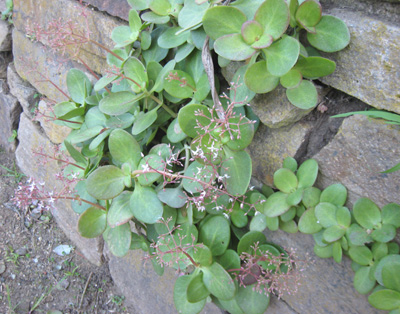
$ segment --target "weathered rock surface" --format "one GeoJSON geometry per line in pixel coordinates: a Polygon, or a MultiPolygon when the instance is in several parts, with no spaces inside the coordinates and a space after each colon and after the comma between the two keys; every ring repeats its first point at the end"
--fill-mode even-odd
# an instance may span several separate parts
{"type": "Polygon", "coordinates": [[[71,129],[65,126],[55,125],[50,117],[52,116],[52,111],[50,107],[51,106],[50,102],[45,100],[41,100],[38,105],[39,113],[37,120],[41,123],[40,124],[48,138],[50,139],[52,143],[58,144],[62,143],[69,133],[70,133],[71,129]]]}
{"type": "MultiPolygon", "coordinates": [[[[67,0],[52,1],[40,0],[14,0],[14,22],[15,26],[19,31],[24,32],[28,26],[32,27],[35,23],[43,29],[47,28],[50,22],[62,16],[61,22],[65,23],[69,20],[73,21],[76,28],[74,32],[86,36],[89,29],[90,33],[90,39],[110,49],[114,48],[114,44],[111,38],[111,32],[117,26],[125,24],[101,12],[95,11],[88,9],[84,11],[87,16],[87,24],[83,16],[82,11],[83,7],[77,1],[67,0]],[[88,30],[84,27],[88,26],[88,30]]],[[[65,51],[71,55],[74,60],[78,60],[79,56],[91,69],[98,73],[103,73],[105,69],[105,61],[106,51],[98,46],[93,44],[84,44],[78,53],[65,51]]]]}
{"type": "Polygon", "coordinates": [[[303,277],[297,293],[293,295],[285,295],[283,299],[296,313],[329,314],[376,314],[385,312],[373,308],[367,301],[367,297],[358,293],[353,287],[353,279],[354,273],[350,267],[351,261],[345,256],[341,264],[337,264],[332,258],[328,259],[321,259],[313,254],[314,241],[311,235],[307,235],[298,233],[294,234],[288,234],[280,230],[274,232],[266,231],[267,240],[278,244],[287,249],[294,248],[300,260],[306,260],[307,254],[311,256],[314,261],[312,264],[308,264],[303,272],[303,277]]]}
{"type": "Polygon", "coordinates": [[[85,2],[96,7],[97,8],[101,11],[104,11],[111,15],[119,17],[127,21],[128,21],[129,16],[129,12],[131,8],[127,1],[128,0],[86,0],[85,2]]]}
{"type": "Polygon", "coordinates": [[[36,101],[34,97],[37,92],[35,88],[27,81],[22,79],[18,74],[13,63],[8,65],[7,74],[7,82],[10,88],[10,93],[14,95],[17,98],[23,109],[25,114],[29,117],[32,117],[32,112],[35,107],[36,101]]]}
{"type": "Polygon", "coordinates": [[[260,124],[260,126],[254,137],[253,141],[247,149],[252,159],[253,165],[253,176],[265,184],[272,186],[273,184],[273,173],[282,166],[283,159],[289,156],[294,156],[301,146],[307,139],[308,134],[312,129],[314,122],[301,121],[293,125],[277,129],[272,129],[260,124]]]}
{"type": "MultiPolygon", "coordinates": [[[[16,157],[17,163],[22,172],[40,182],[46,182],[46,186],[51,190],[58,192],[64,185],[56,179],[55,175],[60,171],[60,167],[55,160],[47,162],[45,168],[42,164],[44,161],[44,157],[34,156],[33,151],[37,151],[41,150],[44,153],[52,156],[54,152],[53,144],[49,140],[41,131],[38,126],[22,113],[19,126],[18,135],[20,142],[16,151],[16,157]]],[[[67,236],[75,243],[77,247],[89,261],[97,265],[102,264],[102,253],[103,241],[101,238],[91,239],[84,238],[79,235],[77,231],[77,226],[78,216],[73,210],[69,201],[61,201],[56,203],[52,211],[54,217],[58,224],[67,236]]]]}
{"type": "Polygon", "coordinates": [[[352,204],[358,198],[363,196],[368,197],[380,206],[384,205],[391,202],[400,203],[400,172],[396,172],[387,174],[379,173],[396,165],[400,160],[400,128],[397,126],[386,124],[382,121],[375,119],[370,119],[364,116],[356,115],[345,119],[335,138],[316,155],[313,157],[318,161],[320,168],[320,173],[318,182],[321,187],[325,187],[333,183],[339,182],[345,185],[349,191],[349,200],[352,204]]]}
{"type": "Polygon", "coordinates": [[[400,95],[398,87],[400,80],[400,73],[397,68],[400,63],[400,24],[391,23],[367,16],[363,13],[351,10],[347,10],[331,9],[329,13],[340,18],[346,23],[349,28],[351,36],[350,45],[343,50],[336,53],[328,54],[327,57],[337,63],[337,67],[334,73],[321,79],[324,83],[355,97],[379,109],[383,109],[400,113],[400,95]]]}
{"type": "Polygon", "coordinates": [[[12,47],[11,40],[11,24],[4,20],[0,20],[0,51],[11,51],[12,47]]]}
{"type": "Polygon", "coordinates": [[[85,69],[79,64],[72,61],[67,61],[61,56],[44,49],[45,48],[41,43],[35,42],[31,42],[24,34],[15,28],[13,32],[13,41],[14,63],[18,74],[24,79],[28,80],[40,93],[45,95],[50,99],[59,102],[68,100],[68,97],[64,95],[52,85],[49,81],[50,80],[62,90],[66,93],[67,92],[66,81],[66,75],[71,68],[77,68],[85,72],[85,69]]]}
{"type": "Polygon", "coordinates": [[[21,107],[19,104],[17,99],[11,95],[7,93],[8,89],[7,85],[4,81],[0,81],[0,143],[3,147],[9,151],[14,151],[16,148],[16,140],[10,143],[8,140],[11,136],[14,130],[18,129],[19,118],[21,111],[21,107]]]}

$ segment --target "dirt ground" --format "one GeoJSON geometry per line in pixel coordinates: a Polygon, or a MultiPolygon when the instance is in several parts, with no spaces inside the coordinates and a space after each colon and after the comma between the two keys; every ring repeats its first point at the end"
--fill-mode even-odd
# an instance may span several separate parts
{"type": "Polygon", "coordinates": [[[91,264],[81,256],[79,252],[74,250],[67,255],[59,256],[53,250],[60,245],[73,245],[58,227],[51,217],[50,213],[45,213],[40,216],[32,214],[29,210],[23,211],[14,206],[11,200],[19,180],[26,180],[15,166],[15,156],[0,147],[0,314],[36,314],[40,313],[51,314],[82,313],[92,314],[117,313],[134,314],[124,303],[124,298],[114,285],[106,265],[99,267],[91,264]]]}

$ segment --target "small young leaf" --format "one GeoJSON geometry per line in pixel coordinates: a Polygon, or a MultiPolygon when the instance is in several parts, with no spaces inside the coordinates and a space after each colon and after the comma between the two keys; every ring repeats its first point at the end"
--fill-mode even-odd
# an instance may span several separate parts
{"type": "Polygon", "coordinates": [[[286,90],[286,94],[290,102],[295,106],[299,108],[304,110],[308,109],[313,108],[317,105],[318,95],[316,88],[312,82],[306,80],[302,80],[298,87],[286,90]]]}

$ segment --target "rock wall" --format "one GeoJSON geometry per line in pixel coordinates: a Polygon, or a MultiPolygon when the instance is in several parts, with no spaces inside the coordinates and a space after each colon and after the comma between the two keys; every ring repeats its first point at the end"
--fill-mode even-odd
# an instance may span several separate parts
{"type": "MultiPolygon", "coordinates": [[[[349,189],[349,204],[361,196],[367,196],[381,206],[389,202],[400,202],[400,172],[389,174],[379,173],[400,162],[400,128],[377,120],[360,116],[338,119],[329,118],[335,114],[374,107],[400,113],[399,71],[400,57],[400,6],[398,1],[352,0],[321,0],[325,13],[336,15],[345,21],[351,31],[351,44],[342,51],[328,56],[337,62],[337,71],[323,79],[320,89],[320,101],[329,109],[323,113],[317,110],[310,112],[301,111],[287,103],[279,89],[267,95],[258,95],[250,104],[264,123],[259,129],[249,150],[253,160],[254,177],[265,184],[272,185],[272,175],[286,156],[293,156],[299,161],[312,157],[318,160],[320,167],[319,185],[321,188],[340,181],[349,189]]],[[[53,125],[44,119],[32,122],[32,111],[38,106],[45,108],[46,104],[65,100],[65,96],[47,81],[51,80],[65,89],[65,76],[70,68],[77,67],[84,70],[83,61],[100,74],[104,72],[105,57],[97,46],[85,45],[80,52],[67,58],[49,50],[46,42],[33,42],[27,35],[27,29],[36,23],[44,28],[54,18],[73,19],[83,26],[79,1],[73,0],[46,1],[42,0],[14,0],[14,26],[11,45],[11,28],[6,21],[0,21],[0,144],[7,149],[15,150],[19,167],[27,174],[55,185],[54,175],[59,170],[56,163],[43,167],[32,162],[32,150],[41,148],[50,152],[55,145],[63,141],[67,130],[53,125]],[[19,141],[10,142],[6,141],[17,128],[19,141]],[[39,103],[36,94],[41,94],[44,100],[39,103]],[[13,54],[15,63],[10,63],[13,54]]],[[[95,265],[107,261],[115,282],[140,314],[152,313],[157,308],[167,313],[175,313],[170,289],[174,275],[170,273],[160,278],[143,264],[140,252],[134,251],[120,260],[103,251],[103,239],[82,239],[76,231],[77,217],[68,203],[58,205],[53,214],[55,219],[84,255],[95,265]],[[148,309],[148,298],[152,299],[152,309],[148,309]]],[[[357,293],[352,286],[353,273],[348,258],[338,265],[331,259],[326,260],[315,258],[315,263],[305,271],[305,278],[298,294],[284,297],[281,301],[273,300],[267,313],[322,313],[382,313],[370,306],[365,297],[357,293]]],[[[113,46],[110,35],[115,26],[126,24],[129,6],[125,0],[86,0],[93,7],[88,24],[93,37],[109,48],[113,46]]],[[[313,254],[313,240],[311,236],[278,232],[267,232],[268,239],[286,247],[296,247],[299,255],[313,254]]],[[[233,63],[222,72],[228,81],[239,64],[233,63]]],[[[214,304],[209,304],[203,313],[221,313],[214,304]]]]}

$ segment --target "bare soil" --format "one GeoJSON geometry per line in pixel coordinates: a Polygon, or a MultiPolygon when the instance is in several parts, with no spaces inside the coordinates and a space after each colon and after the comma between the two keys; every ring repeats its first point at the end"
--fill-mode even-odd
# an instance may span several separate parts
{"type": "Polygon", "coordinates": [[[11,200],[19,181],[27,180],[16,168],[14,154],[5,152],[0,146],[0,202],[0,314],[37,314],[96,313],[94,314],[116,313],[135,314],[124,303],[124,298],[113,284],[107,265],[99,267],[90,263],[75,249],[69,255],[59,256],[53,250],[59,245],[73,245],[52,219],[50,213],[45,213],[41,215],[34,215],[28,209],[22,210],[16,207],[11,200]]]}

